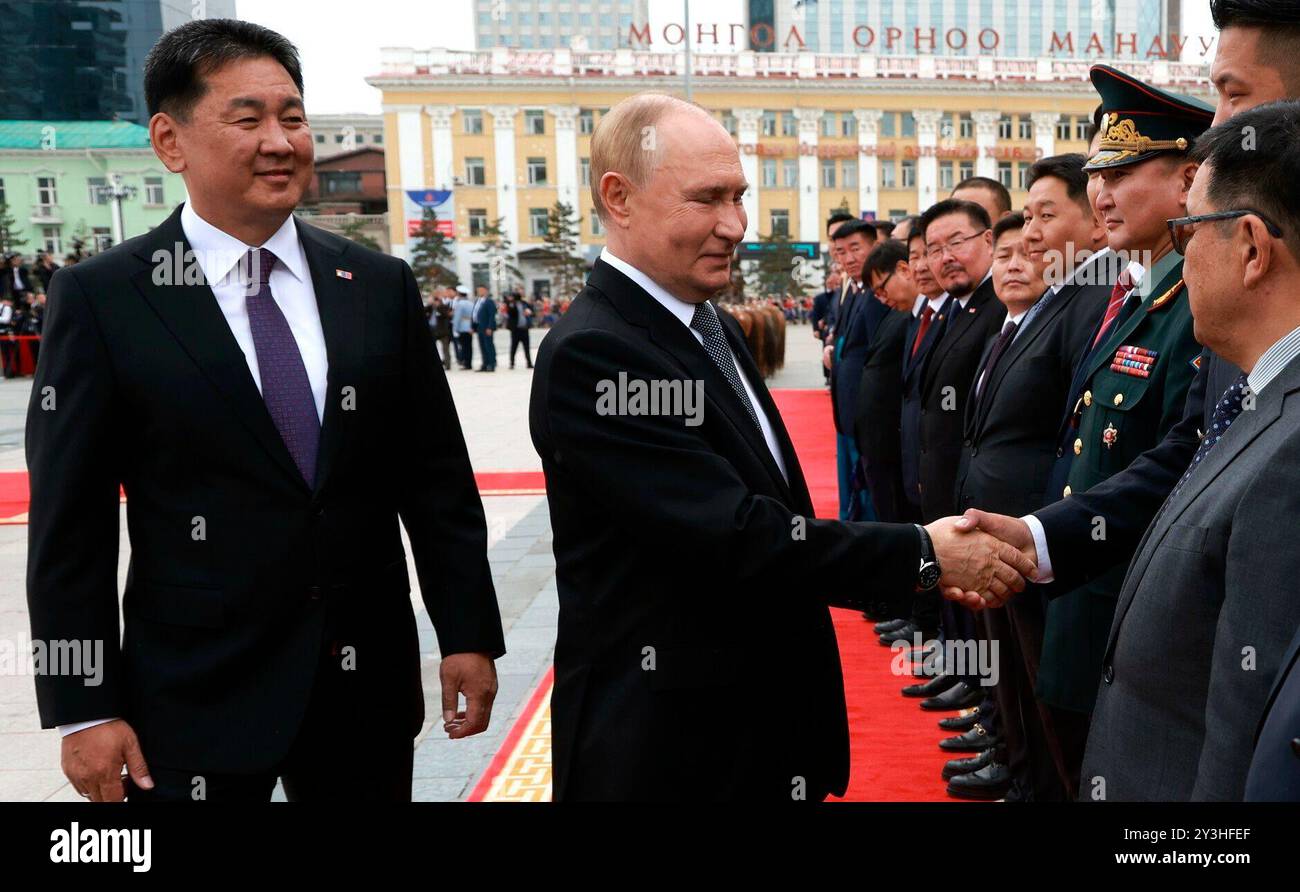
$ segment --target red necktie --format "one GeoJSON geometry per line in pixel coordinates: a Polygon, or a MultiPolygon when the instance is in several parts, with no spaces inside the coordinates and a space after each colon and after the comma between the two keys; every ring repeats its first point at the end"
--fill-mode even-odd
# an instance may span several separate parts
{"type": "Polygon", "coordinates": [[[911,356],[914,357],[920,346],[930,326],[933,315],[933,309],[928,303],[922,313],[920,323],[911,352],[911,356]]]}
{"type": "Polygon", "coordinates": [[[1127,294],[1134,286],[1130,271],[1126,268],[1121,273],[1113,287],[1112,294],[1104,315],[1101,326],[1089,350],[1093,350],[1108,333],[1110,328],[1119,314],[1127,294]]]}

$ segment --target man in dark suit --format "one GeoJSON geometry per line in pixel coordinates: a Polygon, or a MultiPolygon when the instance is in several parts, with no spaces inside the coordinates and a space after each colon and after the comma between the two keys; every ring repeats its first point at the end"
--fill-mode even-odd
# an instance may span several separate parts
{"type": "Polygon", "coordinates": [[[1281,801],[1300,802],[1300,626],[1298,626],[1268,697],[1256,737],[1254,753],[1247,776],[1245,795],[1246,801],[1281,801]]]}
{"type": "Polygon", "coordinates": [[[482,361],[479,372],[494,372],[496,368],[496,352],[493,338],[498,321],[498,312],[496,303],[487,291],[484,290],[473,307],[473,330],[477,335],[482,361]]]}
{"type": "Polygon", "coordinates": [[[16,305],[28,299],[33,292],[31,276],[27,268],[22,264],[22,254],[15,253],[7,257],[4,268],[0,272],[0,296],[13,300],[16,305]]]}
{"type": "Polygon", "coordinates": [[[686,800],[712,799],[815,800],[844,791],[849,773],[844,687],[827,603],[856,604],[870,592],[910,593],[937,570],[993,595],[1016,587],[1015,571],[985,549],[989,539],[951,539],[946,519],[925,527],[816,520],[797,456],[734,320],[719,316],[708,299],[728,285],[732,253],[745,234],[744,176],[734,140],[707,112],[667,95],[639,94],[622,101],[600,120],[591,144],[593,201],[607,231],[607,244],[586,285],[540,347],[531,400],[529,425],[547,479],[560,603],[552,719],[555,799],[686,800]],[[797,730],[773,737],[753,735],[751,718],[775,702],[800,704],[797,730]],[[753,661],[755,649],[780,649],[781,661],[753,661]],[[641,149],[647,126],[657,135],[655,154],[641,149]],[[923,554],[934,552],[939,567],[921,572],[923,554]]]}
{"type": "Polygon", "coordinates": [[[312,178],[313,139],[305,118],[298,53],[284,37],[249,22],[216,19],[191,22],[168,32],[148,55],[145,72],[152,144],[163,165],[184,178],[190,200],[156,229],[53,276],[41,358],[27,418],[27,456],[31,480],[28,595],[33,641],[97,642],[104,649],[95,685],[71,673],[36,678],[41,722],[63,732],[63,767],[78,792],[94,800],[268,800],[279,777],[290,800],[410,800],[413,738],[424,725],[420,654],[398,521],[408,530],[423,598],[440,646],[444,729],[454,738],[482,731],[488,722],[504,640],[488,565],[484,516],[447,383],[436,362],[415,279],[406,264],[298,221],[291,214],[312,178]],[[119,485],[125,489],[132,555],[122,602],[126,634],[118,636],[119,485]]]}

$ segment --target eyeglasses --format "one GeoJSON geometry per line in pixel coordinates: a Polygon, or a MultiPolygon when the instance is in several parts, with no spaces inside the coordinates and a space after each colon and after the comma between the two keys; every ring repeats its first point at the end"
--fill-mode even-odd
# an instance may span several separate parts
{"type": "Polygon", "coordinates": [[[873,287],[872,290],[878,293],[883,292],[891,278],[896,273],[890,272],[878,285],[873,287]]]}
{"type": "Polygon", "coordinates": [[[981,235],[988,229],[983,229],[966,236],[962,236],[951,239],[946,244],[942,245],[927,246],[925,252],[926,257],[931,260],[940,258],[945,250],[955,255],[960,248],[972,239],[981,235]]]}
{"type": "Polygon", "coordinates": [[[1283,233],[1280,227],[1273,223],[1261,213],[1252,209],[1247,208],[1200,215],[1175,218],[1166,221],[1172,238],[1174,250],[1181,254],[1186,254],[1186,247],[1196,230],[1196,225],[1203,222],[1230,220],[1250,215],[1258,217],[1265,225],[1270,235],[1275,238],[1283,238],[1283,233]]]}

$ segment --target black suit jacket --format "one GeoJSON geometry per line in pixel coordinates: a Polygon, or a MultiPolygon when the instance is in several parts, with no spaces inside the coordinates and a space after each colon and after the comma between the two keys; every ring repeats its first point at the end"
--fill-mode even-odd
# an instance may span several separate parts
{"type": "MultiPolygon", "coordinates": [[[[7,297],[13,298],[17,296],[14,284],[14,272],[12,267],[5,264],[0,266],[0,298],[7,297]]],[[[19,267],[19,278],[22,284],[21,291],[29,293],[33,290],[29,270],[25,267],[19,267]]]]}
{"type": "Polygon", "coordinates": [[[902,358],[902,398],[900,432],[901,472],[905,494],[916,516],[920,516],[921,506],[920,461],[921,456],[920,431],[922,412],[921,403],[925,363],[939,340],[955,303],[950,297],[943,301],[919,345],[916,340],[920,330],[920,316],[910,316],[904,340],[902,358]]]}
{"type": "Polygon", "coordinates": [[[835,357],[832,373],[832,395],[837,432],[851,436],[853,432],[854,416],[857,405],[857,393],[870,345],[880,322],[890,311],[877,299],[872,291],[868,289],[854,292],[846,298],[835,333],[837,338],[843,338],[835,357]]]}
{"type": "MultiPolygon", "coordinates": [[[[1042,506],[1049,474],[1058,455],[1057,426],[1059,409],[1066,397],[1078,358],[1105,309],[1108,285],[1065,285],[1057,295],[1039,298],[1050,301],[1016,336],[984,383],[980,399],[974,396],[974,387],[966,408],[965,430],[956,493],[958,512],[973,507],[1019,517],[1042,506]]],[[[978,361],[976,376],[986,364],[992,343],[978,361]]]]}
{"type": "Polygon", "coordinates": [[[903,521],[905,512],[901,465],[902,367],[912,317],[908,312],[891,311],[880,323],[868,351],[860,381],[853,429],[878,519],[888,522],[903,521]]]}
{"type": "Polygon", "coordinates": [[[1245,797],[1246,801],[1285,801],[1300,802],[1300,629],[1298,629],[1289,646],[1271,690],[1258,729],[1255,748],[1246,782],[1245,797]]]}
{"type": "Polygon", "coordinates": [[[54,275],[26,430],[31,492],[27,583],[33,638],[105,641],[102,684],[87,687],[79,677],[46,675],[36,678],[43,727],[121,715],[133,725],[151,764],[228,773],[267,771],[285,755],[304,715],[322,651],[351,645],[356,666],[343,708],[358,722],[401,726],[414,736],[423,722],[420,658],[399,519],[410,537],[423,598],[443,652],[503,652],[502,630],[486,556],[486,526],[453,402],[432,347],[416,283],[407,264],[297,221],[321,316],[328,354],[328,389],[315,488],[305,483],[276,429],[233,334],[207,284],[168,283],[153,255],[186,244],[178,210],[157,229],[54,275]],[[126,489],[131,558],[123,600],[125,635],[119,648],[118,595],[119,483],[126,489]]]}
{"type": "Polygon", "coordinates": [[[926,523],[955,513],[955,486],[962,449],[966,402],[973,387],[978,364],[989,339],[999,331],[1006,314],[1005,308],[996,298],[990,276],[972,294],[964,309],[952,302],[940,337],[925,361],[920,389],[919,466],[922,517],[926,523]]]}
{"type": "Polygon", "coordinates": [[[788,435],[734,321],[722,314],[724,332],[779,440],[790,482],[783,478],[761,434],[713,362],[689,329],[636,284],[599,260],[583,290],[541,344],[533,382],[529,426],[546,475],[560,604],[551,717],[556,799],[680,800],[755,798],[789,802],[800,789],[809,800],[844,791],[848,776],[848,737],[839,657],[827,603],[873,590],[909,589],[915,584],[920,542],[913,527],[814,520],[810,496],[788,435]],[[597,396],[621,380],[692,387],[700,381],[704,399],[701,423],[693,425],[680,413],[621,413],[599,405],[597,396]],[[777,703],[798,703],[798,727],[779,735],[755,735],[753,719],[777,703]]]}

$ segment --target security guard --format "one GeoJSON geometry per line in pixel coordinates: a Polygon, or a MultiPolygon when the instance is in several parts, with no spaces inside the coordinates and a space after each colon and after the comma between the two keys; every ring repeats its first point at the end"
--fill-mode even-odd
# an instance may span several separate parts
{"type": "MultiPolygon", "coordinates": [[[[1076,370],[1074,390],[1062,423],[1059,468],[1050,500],[1085,490],[1117,473],[1158,442],[1182,416],[1187,390],[1196,372],[1201,349],[1195,340],[1189,302],[1181,276],[1182,257],[1174,251],[1165,220],[1182,215],[1196,164],[1185,160],[1192,141],[1212,124],[1214,108],[1191,98],[1162,91],[1108,66],[1095,65],[1089,75],[1103,102],[1102,141],[1083,169],[1102,180],[1095,205],[1107,225],[1110,247],[1127,267],[1120,274],[1107,307],[1076,370]]],[[[1120,566],[1069,592],[1047,589],[1047,618],[1036,695],[1061,713],[1055,752],[1077,772],[1100,677],[1104,651],[1126,567],[1120,566]]]]}

